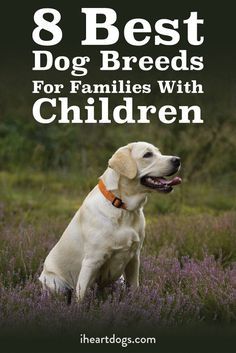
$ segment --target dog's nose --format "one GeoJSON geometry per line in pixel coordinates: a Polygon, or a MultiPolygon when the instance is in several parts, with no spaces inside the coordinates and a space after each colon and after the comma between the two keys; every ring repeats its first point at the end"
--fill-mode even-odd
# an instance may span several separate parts
{"type": "Polygon", "coordinates": [[[172,163],[175,168],[176,166],[176,168],[180,166],[181,162],[181,161],[180,157],[173,157],[171,160],[172,163]]]}

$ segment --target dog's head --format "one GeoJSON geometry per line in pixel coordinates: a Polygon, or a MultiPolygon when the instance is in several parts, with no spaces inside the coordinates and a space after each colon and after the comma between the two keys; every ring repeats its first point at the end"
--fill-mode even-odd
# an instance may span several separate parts
{"type": "Polygon", "coordinates": [[[111,158],[108,164],[111,169],[115,171],[117,175],[127,179],[138,187],[138,191],[144,191],[146,192],[155,190],[167,193],[171,191],[173,186],[181,183],[181,179],[177,176],[171,179],[166,179],[166,177],[173,175],[180,169],[180,158],[176,156],[162,155],[159,149],[151,144],[144,142],[134,142],[136,143],[131,143],[123,147],[119,148],[111,158]]]}

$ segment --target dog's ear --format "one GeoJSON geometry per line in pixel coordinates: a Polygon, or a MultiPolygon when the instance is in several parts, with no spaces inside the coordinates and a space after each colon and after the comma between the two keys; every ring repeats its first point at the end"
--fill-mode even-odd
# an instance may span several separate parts
{"type": "Polygon", "coordinates": [[[108,163],[109,167],[116,171],[118,173],[130,179],[134,179],[137,174],[137,166],[133,158],[132,159],[130,148],[126,146],[119,149],[115,153],[111,158],[108,163]]]}

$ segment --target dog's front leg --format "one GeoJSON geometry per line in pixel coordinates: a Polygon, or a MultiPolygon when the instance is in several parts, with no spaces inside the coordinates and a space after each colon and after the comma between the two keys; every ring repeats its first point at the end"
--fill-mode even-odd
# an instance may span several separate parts
{"type": "Polygon", "coordinates": [[[93,284],[96,278],[97,273],[101,265],[100,261],[96,261],[95,259],[84,259],[82,263],[82,265],[78,279],[76,287],[76,294],[78,301],[81,301],[84,297],[86,293],[88,288],[93,284]]]}
{"type": "Polygon", "coordinates": [[[140,258],[140,254],[139,252],[135,254],[134,257],[130,260],[125,269],[125,281],[127,285],[127,286],[131,286],[133,288],[137,288],[139,285],[139,276],[140,258]]]}

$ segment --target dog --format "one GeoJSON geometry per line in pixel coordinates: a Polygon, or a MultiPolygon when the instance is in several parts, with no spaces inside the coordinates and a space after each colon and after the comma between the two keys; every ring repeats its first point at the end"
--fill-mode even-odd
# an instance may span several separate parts
{"type": "Polygon", "coordinates": [[[75,290],[78,301],[82,301],[88,289],[95,283],[102,287],[119,279],[122,275],[126,285],[135,288],[139,286],[140,253],[145,236],[145,220],[143,212],[143,207],[150,192],[156,191],[167,193],[171,192],[173,187],[181,183],[181,178],[176,176],[172,179],[164,178],[178,172],[181,164],[180,158],[176,156],[163,155],[157,147],[145,142],[134,142],[118,149],[108,162],[108,166],[103,175],[99,178],[99,182],[88,195],[59,240],[48,255],[44,263],[44,267],[39,279],[42,283],[44,289],[54,292],[61,292],[67,294],[68,303],[70,303],[72,290],[75,290]]]}

